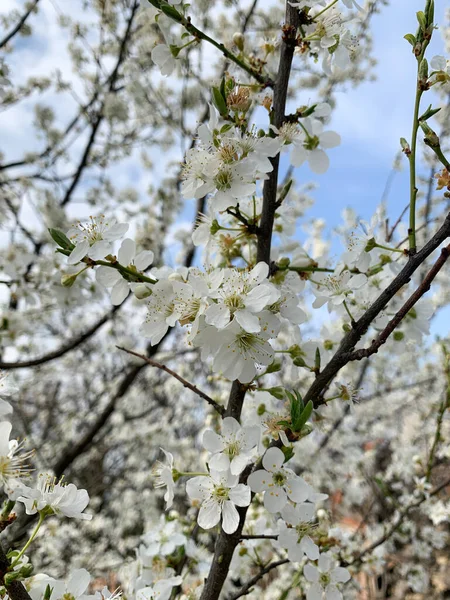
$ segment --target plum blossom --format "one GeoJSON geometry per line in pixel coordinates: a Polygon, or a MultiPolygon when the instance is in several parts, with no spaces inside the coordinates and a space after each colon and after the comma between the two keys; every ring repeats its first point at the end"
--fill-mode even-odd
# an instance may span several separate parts
{"type": "MultiPolygon", "coordinates": [[[[118,270],[105,266],[100,266],[96,271],[96,278],[99,283],[107,288],[112,288],[111,293],[111,298],[112,304],[116,306],[121,304],[129,294],[130,287],[134,288],[135,284],[125,280],[118,270]]],[[[137,274],[146,270],[153,263],[154,255],[152,251],[142,251],[136,254],[136,244],[133,239],[127,238],[122,243],[118,252],[118,261],[121,265],[129,268],[137,274]]]]}
{"type": "Polygon", "coordinates": [[[167,487],[167,489],[164,495],[164,499],[166,503],[166,511],[173,505],[175,483],[173,477],[173,466],[174,462],[173,455],[162,448],[160,448],[167,460],[167,464],[157,461],[153,467],[152,472],[154,479],[154,488],[167,487]]]}
{"type": "Polygon", "coordinates": [[[174,301],[175,295],[172,282],[168,280],[161,280],[152,287],[152,292],[148,304],[147,318],[141,329],[142,333],[149,338],[151,345],[157,344],[165,335],[169,327],[174,327],[178,319],[179,315],[175,310],[175,305],[174,301]]]}
{"type": "Polygon", "coordinates": [[[157,44],[153,49],[151,53],[151,57],[153,61],[159,68],[162,75],[165,76],[171,75],[175,68],[175,59],[170,48],[165,44],[157,44]]]}
{"type": "Polygon", "coordinates": [[[290,469],[283,466],[285,458],[283,452],[278,448],[274,447],[268,449],[265,454],[262,461],[263,468],[250,474],[248,480],[248,484],[253,492],[265,492],[264,497],[264,506],[269,512],[274,513],[282,511],[288,502],[288,498],[294,502],[305,502],[312,491],[311,487],[300,477],[299,477],[290,469]]]}
{"type": "Polygon", "coordinates": [[[1,421],[0,424],[0,481],[5,487],[5,492],[11,492],[20,486],[19,480],[24,477],[30,476],[31,470],[28,464],[29,459],[33,456],[34,452],[22,452],[22,444],[14,440],[9,440],[12,427],[11,422],[1,421]]]}
{"type": "Polygon", "coordinates": [[[290,504],[286,505],[281,514],[283,520],[279,520],[278,525],[279,530],[278,541],[281,547],[287,549],[289,560],[296,562],[302,561],[305,555],[311,560],[317,560],[319,557],[319,548],[310,537],[310,533],[315,529],[315,525],[311,522],[315,515],[315,507],[313,503],[309,502],[297,503],[295,507],[290,504]],[[286,527],[287,522],[292,527],[286,527]]]}
{"type": "Polygon", "coordinates": [[[198,518],[198,524],[204,529],[209,529],[216,526],[222,518],[222,529],[229,534],[236,532],[239,522],[239,514],[235,506],[244,507],[250,505],[251,495],[250,488],[246,485],[238,483],[238,477],[229,473],[219,472],[211,469],[209,476],[199,476],[189,479],[186,485],[186,491],[191,500],[196,500],[201,502],[198,518]]]}
{"type": "Polygon", "coordinates": [[[94,596],[86,594],[91,581],[91,577],[89,573],[86,569],[75,569],[66,581],[55,579],[44,574],[39,574],[33,577],[30,582],[29,594],[33,600],[41,600],[44,596],[47,587],[48,585],[52,590],[51,600],[59,600],[65,598],[70,598],[74,600],[93,600],[94,596]]]}
{"type": "Polygon", "coordinates": [[[151,559],[158,555],[167,556],[173,553],[177,547],[186,544],[186,537],[177,530],[179,523],[175,520],[167,521],[163,514],[157,526],[152,526],[151,530],[142,537],[143,544],[139,546],[139,556],[145,567],[151,568],[151,559]]]}
{"type": "Polygon", "coordinates": [[[87,491],[83,489],[78,490],[74,484],[65,484],[60,481],[58,482],[49,475],[41,474],[38,479],[36,488],[32,488],[24,485],[17,500],[25,505],[26,513],[30,515],[35,514],[47,508],[51,510],[54,514],[60,514],[72,518],[78,518],[84,520],[90,520],[93,516],[82,512],[89,503],[89,496],[87,491]]]}
{"type": "Polygon", "coordinates": [[[78,226],[71,229],[67,232],[67,236],[75,246],[68,258],[67,262],[72,265],[78,263],[87,255],[94,260],[99,260],[110,254],[113,250],[113,242],[118,240],[124,236],[130,226],[126,223],[117,223],[116,218],[106,221],[104,215],[98,217],[90,217],[90,221],[86,224],[78,223],[78,226]]]}
{"type": "Polygon", "coordinates": [[[367,282],[367,277],[363,274],[352,275],[349,271],[345,271],[339,274],[321,275],[317,275],[315,279],[318,287],[313,287],[313,292],[316,298],[312,306],[315,308],[319,308],[327,303],[329,312],[336,307],[340,306],[353,291],[362,288],[367,282]]]}
{"type": "Polygon", "coordinates": [[[351,576],[348,570],[339,566],[335,566],[336,561],[334,561],[329,553],[320,554],[317,567],[308,562],[304,567],[303,572],[307,580],[312,583],[307,593],[307,600],[342,600],[343,597],[336,584],[340,583],[344,583],[350,580],[351,576]]]}
{"type": "Polygon", "coordinates": [[[237,321],[244,331],[251,333],[257,333],[262,329],[257,315],[267,306],[277,301],[281,293],[267,279],[269,272],[269,266],[264,262],[260,262],[249,272],[242,272],[230,269],[225,275],[223,285],[214,293],[209,296],[218,301],[217,303],[211,304],[205,312],[205,322],[209,325],[213,325],[219,329],[226,327],[232,318],[237,321]]]}
{"type": "Polygon", "coordinates": [[[173,588],[181,584],[184,579],[180,576],[174,576],[165,579],[161,579],[155,582],[154,585],[145,587],[137,591],[136,600],[149,600],[155,598],[158,600],[169,600],[173,588]]]}
{"type": "Polygon", "coordinates": [[[205,359],[209,356],[214,356],[213,368],[215,372],[222,372],[224,376],[231,380],[239,379],[243,383],[248,383],[254,378],[257,372],[257,365],[269,366],[273,361],[274,353],[272,346],[266,340],[276,337],[280,329],[280,320],[268,311],[262,311],[258,317],[260,321],[260,330],[257,334],[247,332],[234,320],[219,332],[214,326],[206,326],[202,328],[193,340],[195,345],[202,348],[202,358],[205,359]]]}
{"type": "Polygon", "coordinates": [[[259,426],[251,426],[241,427],[237,420],[232,417],[225,417],[222,422],[222,433],[218,434],[211,429],[207,429],[203,435],[203,445],[212,455],[208,461],[210,468],[219,471],[227,471],[230,469],[232,475],[239,475],[250,461],[253,454],[252,450],[258,445],[261,433],[259,426]]]}
{"type": "Polygon", "coordinates": [[[9,398],[17,389],[10,384],[7,378],[7,374],[5,374],[0,371],[0,417],[12,413],[13,411],[12,404],[3,398],[5,397],[9,398]]]}
{"type": "Polygon", "coordinates": [[[322,122],[316,119],[304,119],[302,123],[304,127],[303,131],[304,135],[297,139],[291,154],[290,163],[295,167],[300,167],[306,160],[313,172],[317,174],[323,174],[328,170],[330,162],[325,150],[339,146],[341,142],[340,135],[333,131],[323,131],[323,126],[322,122]]]}

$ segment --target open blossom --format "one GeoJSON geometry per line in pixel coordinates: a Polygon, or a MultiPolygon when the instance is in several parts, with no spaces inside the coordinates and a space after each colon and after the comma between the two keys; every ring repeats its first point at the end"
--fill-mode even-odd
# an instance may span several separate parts
{"type": "MultiPolygon", "coordinates": [[[[96,278],[98,282],[107,288],[112,288],[111,293],[111,300],[113,305],[120,305],[128,295],[131,286],[135,285],[124,279],[118,270],[110,267],[100,266],[96,271],[96,278]]],[[[142,251],[136,254],[136,245],[133,239],[126,238],[122,243],[118,252],[118,262],[123,266],[127,267],[136,272],[136,274],[141,273],[152,264],[154,257],[153,251],[142,251]]]]}
{"type": "Polygon", "coordinates": [[[85,520],[91,520],[92,515],[83,513],[89,502],[89,496],[87,491],[83,489],[79,490],[74,484],[70,484],[66,485],[56,481],[52,476],[41,474],[35,489],[24,485],[21,491],[21,495],[16,499],[25,505],[26,513],[31,515],[48,508],[52,510],[54,514],[60,514],[72,518],[77,518],[85,520]]]}
{"type": "Polygon", "coordinates": [[[31,578],[29,585],[29,594],[33,600],[42,600],[48,585],[52,589],[51,600],[69,599],[74,600],[94,600],[95,597],[87,594],[91,579],[89,572],[85,569],[75,569],[66,581],[55,579],[44,574],[39,574],[31,578]]]}
{"type": "Polygon", "coordinates": [[[4,398],[12,395],[16,390],[9,382],[6,374],[3,374],[0,370],[0,417],[12,413],[13,411],[12,405],[6,400],[4,398]]]}
{"type": "Polygon", "coordinates": [[[4,421],[0,421],[0,483],[5,486],[5,492],[9,495],[17,489],[22,489],[23,485],[20,485],[20,479],[29,475],[32,472],[28,465],[29,459],[33,456],[34,452],[22,452],[22,445],[15,440],[9,440],[12,427],[11,423],[4,421]]]}
{"type": "Polygon", "coordinates": [[[222,422],[222,433],[218,434],[211,429],[207,429],[203,435],[203,445],[212,455],[208,462],[210,468],[219,471],[227,471],[230,469],[232,475],[239,475],[250,461],[252,457],[254,448],[258,445],[261,433],[259,426],[253,426],[241,427],[237,420],[232,417],[226,417],[222,422]]]}
{"type": "Polygon", "coordinates": [[[79,223],[78,226],[71,229],[67,232],[67,236],[75,246],[68,258],[68,264],[75,264],[79,262],[87,255],[94,260],[99,260],[110,254],[113,250],[113,242],[118,240],[124,236],[130,226],[126,223],[117,223],[115,217],[106,222],[104,215],[97,217],[90,217],[89,223],[85,224],[79,223]]]}
{"type": "Polygon", "coordinates": [[[202,348],[202,358],[206,359],[210,355],[214,356],[213,368],[215,372],[222,372],[225,377],[231,380],[239,379],[243,383],[248,383],[255,377],[258,365],[267,366],[273,362],[274,352],[272,347],[267,340],[276,337],[280,329],[280,320],[267,310],[261,312],[258,316],[260,323],[260,331],[256,333],[246,332],[234,319],[223,329],[218,331],[215,326],[206,326],[202,328],[193,340],[194,344],[202,348]]]}
{"type": "Polygon", "coordinates": [[[293,167],[300,167],[306,160],[313,172],[317,174],[323,174],[328,170],[330,162],[325,150],[337,147],[341,142],[340,135],[333,131],[323,131],[323,126],[322,122],[316,119],[308,119],[301,121],[305,128],[302,134],[297,140],[292,151],[290,160],[293,167]]]}
{"type": "Polygon", "coordinates": [[[150,600],[154,598],[157,600],[169,600],[173,588],[180,585],[184,579],[180,576],[173,576],[165,579],[161,579],[155,582],[154,585],[145,587],[137,591],[136,600],[150,600]]]}
{"type": "Polygon", "coordinates": [[[167,556],[172,554],[178,546],[186,545],[186,537],[178,531],[179,525],[178,520],[167,521],[165,516],[162,514],[158,525],[152,526],[151,530],[142,537],[143,543],[140,545],[138,554],[143,564],[144,568],[151,568],[152,564],[152,558],[159,555],[163,556],[167,556]]]}
{"type": "Polygon", "coordinates": [[[278,525],[279,530],[278,541],[281,547],[287,549],[289,560],[296,562],[302,561],[305,555],[311,560],[317,560],[319,557],[319,549],[310,536],[316,527],[312,522],[315,515],[315,507],[313,503],[309,502],[297,503],[295,507],[289,504],[282,510],[282,520],[279,520],[278,525]],[[287,527],[286,523],[291,526],[287,527]]]}
{"type": "Polygon", "coordinates": [[[319,275],[314,279],[318,282],[318,287],[313,287],[313,292],[316,298],[313,304],[313,308],[319,308],[328,302],[328,310],[330,311],[335,307],[340,306],[353,291],[362,288],[367,282],[367,277],[363,274],[352,275],[348,270],[339,274],[323,275],[319,275]]]}
{"type": "Polygon", "coordinates": [[[307,580],[312,583],[307,593],[307,600],[342,600],[343,597],[336,584],[340,583],[344,583],[350,580],[351,576],[348,570],[339,566],[335,566],[336,563],[328,552],[320,555],[317,567],[308,562],[305,566],[303,572],[307,580]]]}
{"type": "Polygon", "coordinates": [[[169,327],[174,327],[180,315],[175,311],[175,305],[174,301],[175,295],[172,282],[168,280],[161,280],[152,287],[152,294],[149,299],[147,315],[146,321],[141,328],[142,333],[150,339],[151,346],[161,341],[169,327]]]}
{"type": "Polygon", "coordinates": [[[162,75],[165,76],[171,75],[175,68],[175,59],[170,48],[165,44],[157,44],[153,49],[151,53],[151,57],[153,61],[159,68],[162,75]]]}
{"type": "Polygon", "coordinates": [[[236,532],[239,522],[239,514],[235,506],[244,507],[250,505],[251,495],[250,488],[246,485],[238,483],[238,477],[231,474],[212,470],[208,476],[197,476],[187,481],[186,488],[187,494],[193,500],[197,500],[201,502],[198,518],[199,525],[206,530],[216,526],[222,518],[222,529],[229,534],[236,532]]]}
{"type": "Polygon", "coordinates": [[[311,487],[300,477],[299,477],[290,469],[283,465],[285,458],[284,453],[278,448],[274,447],[268,449],[265,454],[262,461],[263,468],[250,474],[248,481],[249,486],[253,492],[265,492],[264,497],[264,505],[269,512],[274,513],[282,511],[288,502],[288,498],[294,502],[305,502],[312,491],[311,487]]]}
{"type": "Polygon", "coordinates": [[[152,474],[154,478],[154,488],[167,487],[167,490],[164,495],[164,499],[166,503],[166,511],[173,505],[175,483],[173,477],[173,462],[174,464],[173,456],[170,452],[166,452],[162,447],[161,450],[164,454],[167,461],[167,465],[157,460],[152,470],[152,474]]]}
{"type": "Polygon", "coordinates": [[[280,293],[273,284],[267,281],[269,266],[264,262],[260,262],[249,272],[241,272],[235,269],[227,271],[225,275],[223,285],[214,293],[209,296],[216,300],[216,303],[212,303],[205,312],[205,322],[209,325],[213,325],[219,329],[226,327],[232,318],[236,320],[245,332],[256,333],[262,329],[257,315],[267,306],[272,304],[278,300],[280,293]]]}

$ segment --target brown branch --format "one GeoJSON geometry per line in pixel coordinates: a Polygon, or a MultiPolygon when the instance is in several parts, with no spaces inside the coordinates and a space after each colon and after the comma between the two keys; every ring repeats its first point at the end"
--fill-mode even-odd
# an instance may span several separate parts
{"type": "Polygon", "coordinates": [[[373,321],[400,289],[410,281],[413,274],[420,266],[450,235],[450,212],[441,227],[423,248],[413,256],[409,257],[408,261],[402,270],[379,296],[358,321],[354,325],[352,329],[343,339],[337,351],[329,362],[317,377],[310,387],[304,398],[305,404],[311,399],[316,407],[323,404],[322,392],[342,367],[346,365],[355,346],[367,330],[373,321]]]}
{"type": "Polygon", "coordinates": [[[39,0],[35,0],[33,2],[22,16],[13,29],[7,34],[5,36],[0,42],[0,49],[4,47],[21,29],[25,23],[28,18],[34,10],[38,4],[39,0]]]}
{"type": "Polygon", "coordinates": [[[245,535],[241,535],[241,540],[256,540],[260,539],[265,540],[276,540],[278,536],[276,535],[247,535],[243,534],[245,535]]]}
{"type": "Polygon", "coordinates": [[[436,262],[430,270],[414,293],[410,297],[396,314],[389,322],[383,331],[374,339],[369,347],[355,351],[346,355],[347,361],[359,360],[368,357],[377,352],[380,347],[386,342],[392,333],[408,313],[424,294],[430,290],[431,284],[434,279],[445,264],[450,255],[450,244],[441,249],[441,254],[436,262]]]}
{"type": "Polygon", "coordinates": [[[79,336],[62,345],[57,349],[37,358],[14,362],[0,362],[0,369],[7,370],[11,370],[23,368],[35,367],[46,363],[61,357],[75,349],[86,341],[100,329],[106,322],[110,320],[120,307],[116,306],[110,311],[102,317],[87,330],[79,336]]]}
{"type": "MultiPolygon", "coordinates": [[[[299,12],[286,1],[286,12],[277,78],[274,86],[273,105],[271,116],[271,123],[279,128],[285,119],[286,102],[289,80],[296,41],[296,36],[299,23],[299,12]]],[[[238,509],[240,520],[237,530],[232,534],[227,534],[221,529],[217,537],[212,564],[201,595],[199,600],[218,600],[228,574],[234,551],[240,540],[245,522],[247,507],[238,509]]],[[[257,262],[263,261],[270,265],[271,244],[275,212],[277,205],[278,171],[280,158],[279,154],[271,160],[273,168],[264,184],[263,191],[263,205],[260,226],[258,231],[257,262]]],[[[240,419],[242,408],[247,388],[238,381],[233,381],[227,408],[224,415],[240,419]]]]}
{"type": "Polygon", "coordinates": [[[237,593],[229,595],[227,600],[236,600],[252,592],[252,587],[261,579],[272,570],[289,562],[289,559],[284,559],[270,563],[246,583],[245,583],[237,593]]]}
{"type": "Polygon", "coordinates": [[[164,371],[179,381],[184,387],[189,389],[208,403],[222,416],[226,410],[212,398],[197,387],[186,380],[174,371],[169,368],[165,365],[154,360],[144,355],[120,346],[115,346],[120,350],[124,351],[127,353],[142,359],[148,364],[164,371]]]}

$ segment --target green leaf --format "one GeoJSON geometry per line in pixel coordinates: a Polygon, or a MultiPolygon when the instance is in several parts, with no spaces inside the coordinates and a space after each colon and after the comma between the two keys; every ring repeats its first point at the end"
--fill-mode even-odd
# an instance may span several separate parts
{"type": "Polygon", "coordinates": [[[412,34],[407,34],[404,36],[404,40],[405,39],[414,47],[416,43],[416,37],[412,34]]]}
{"type": "Polygon", "coordinates": [[[212,87],[212,96],[213,102],[215,106],[218,110],[222,117],[228,116],[228,110],[225,99],[217,87],[212,87]]]}
{"type": "Polygon", "coordinates": [[[320,372],[321,362],[320,350],[317,346],[315,356],[315,369],[318,371],[316,372],[320,372]]]}
{"type": "Polygon", "coordinates": [[[231,123],[227,123],[222,126],[220,130],[220,134],[223,134],[227,132],[234,127],[233,126],[231,123]]]}
{"type": "Polygon", "coordinates": [[[57,245],[62,248],[68,250],[72,250],[75,246],[69,239],[62,231],[55,229],[49,228],[48,230],[50,235],[57,245]]]}
{"type": "Polygon", "coordinates": [[[182,15],[171,5],[166,2],[161,2],[160,8],[163,13],[170,18],[177,22],[182,22],[182,15]]]}
{"type": "Polygon", "coordinates": [[[293,431],[297,431],[298,429],[298,424],[302,414],[302,407],[298,399],[294,399],[291,403],[290,411],[291,419],[291,427],[293,431]]]}
{"type": "Polygon", "coordinates": [[[418,11],[416,14],[418,22],[419,22],[420,27],[424,32],[427,28],[427,20],[424,12],[422,11],[418,11]]]}
{"type": "Polygon", "coordinates": [[[299,417],[298,420],[295,425],[295,429],[293,426],[293,431],[298,432],[300,432],[310,417],[312,413],[313,408],[313,404],[311,400],[310,400],[299,417]]]}
{"type": "Polygon", "coordinates": [[[278,399],[283,399],[284,397],[284,389],[281,387],[273,387],[266,390],[268,392],[273,396],[278,399]]]}
{"type": "Polygon", "coordinates": [[[439,112],[442,109],[440,108],[433,109],[431,103],[425,112],[424,112],[422,116],[419,117],[419,121],[425,121],[429,119],[439,112]]]}

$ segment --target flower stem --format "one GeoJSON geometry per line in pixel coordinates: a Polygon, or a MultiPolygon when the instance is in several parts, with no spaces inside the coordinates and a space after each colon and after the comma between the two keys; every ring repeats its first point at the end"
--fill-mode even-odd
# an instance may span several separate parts
{"type": "Polygon", "coordinates": [[[16,566],[20,561],[21,558],[24,554],[35,538],[39,530],[47,515],[41,511],[39,514],[39,518],[38,522],[29,539],[24,546],[12,563],[11,566],[12,567],[16,566]]]}
{"type": "Polygon", "coordinates": [[[408,234],[410,254],[416,254],[416,203],[418,190],[416,184],[416,163],[417,137],[419,126],[419,117],[420,103],[423,92],[419,83],[419,73],[420,59],[418,62],[418,73],[416,94],[414,110],[413,124],[411,140],[411,152],[409,156],[410,170],[410,206],[409,227],[408,234]]]}
{"type": "Polygon", "coordinates": [[[334,6],[336,3],[337,5],[338,0],[333,0],[330,5],[327,6],[314,16],[314,21],[324,13],[334,6]]]}

